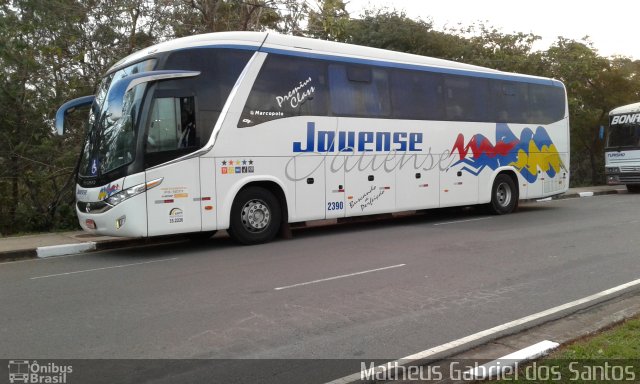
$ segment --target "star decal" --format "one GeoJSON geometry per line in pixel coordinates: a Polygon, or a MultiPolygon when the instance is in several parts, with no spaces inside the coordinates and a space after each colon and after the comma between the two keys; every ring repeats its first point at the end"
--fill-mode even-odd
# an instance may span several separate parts
{"type": "Polygon", "coordinates": [[[249,160],[249,165],[253,165],[253,160],[249,160]]]}
{"type": "Polygon", "coordinates": [[[230,160],[229,163],[229,165],[233,165],[233,160],[230,160]]]}
{"type": "Polygon", "coordinates": [[[242,162],[242,165],[246,165],[247,163],[246,159],[245,161],[244,159],[242,162]]]}
{"type": "Polygon", "coordinates": [[[227,164],[226,160],[223,160],[222,163],[223,167],[224,166],[227,164]]]}

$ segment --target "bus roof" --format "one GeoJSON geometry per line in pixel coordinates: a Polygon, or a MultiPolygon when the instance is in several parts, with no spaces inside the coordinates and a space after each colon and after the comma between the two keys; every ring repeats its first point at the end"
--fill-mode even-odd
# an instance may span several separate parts
{"type": "Polygon", "coordinates": [[[638,103],[634,103],[618,107],[610,111],[609,116],[613,115],[624,114],[640,112],[640,102],[636,102],[638,103]]]}
{"type": "Polygon", "coordinates": [[[521,79],[521,81],[528,81],[564,86],[558,81],[541,77],[504,72],[488,68],[441,59],[363,46],[295,36],[284,35],[272,32],[216,32],[185,37],[163,42],[131,54],[112,66],[109,72],[157,53],[199,47],[229,47],[295,55],[300,56],[325,58],[329,57],[343,60],[416,69],[420,68],[439,69],[445,72],[458,73],[474,73],[483,75],[487,77],[521,79]]]}

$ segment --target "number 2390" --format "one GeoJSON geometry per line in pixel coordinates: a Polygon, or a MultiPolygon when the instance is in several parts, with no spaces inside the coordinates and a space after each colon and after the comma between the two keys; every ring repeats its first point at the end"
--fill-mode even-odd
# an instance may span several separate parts
{"type": "Polygon", "coordinates": [[[329,211],[339,210],[343,210],[344,208],[344,202],[328,202],[327,209],[329,211]]]}

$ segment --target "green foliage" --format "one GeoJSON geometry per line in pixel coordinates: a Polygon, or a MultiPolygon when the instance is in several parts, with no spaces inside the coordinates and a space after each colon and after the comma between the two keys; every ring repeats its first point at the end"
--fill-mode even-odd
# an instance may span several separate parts
{"type": "Polygon", "coordinates": [[[342,0],[317,0],[315,5],[308,10],[308,27],[307,31],[309,36],[319,38],[326,40],[339,41],[344,41],[346,29],[350,21],[348,12],[346,10],[346,3],[342,0]]]}
{"type": "Polygon", "coordinates": [[[571,343],[561,347],[546,357],[532,363],[521,365],[517,375],[513,374],[495,382],[502,383],[537,383],[570,382],[618,383],[626,381],[637,383],[640,376],[640,363],[637,358],[640,353],[640,319],[634,318],[603,332],[571,343]]]}
{"type": "Polygon", "coordinates": [[[547,76],[557,78],[565,83],[568,93],[571,128],[571,167],[573,183],[583,185],[602,183],[604,166],[603,143],[598,137],[599,127],[608,125],[608,112],[618,106],[637,101],[640,97],[640,81],[639,76],[640,62],[620,57],[609,59],[600,56],[588,41],[581,42],[560,38],[543,56],[547,76]]]}
{"type": "Polygon", "coordinates": [[[565,347],[553,354],[550,358],[565,359],[636,359],[640,354],[640,326],[640,318],[637,318],[628,320],[617,326],[585,340],[579,340],[565,347]]]}
{"type": "Polygon", "coordinates": [[[261,31],[272,30],[294,35],[314,37],[458,61],[508,71],[553,77],[562,80],[568,88],[571,128],[571,158],[572,184],[577,185],[602,183],[603,162],[602,143],[597,136],[600,125],[607,125],[607,112],[615,107],[640,100],[640,62],[621,57],[604,58],[587,42],[559,38],[548,51],[536,52],[532,48],[539,36],[521,33],[504,33],[496,28],[480,24],[458,29],[435,30],[431,21],[417,20],[393,9],[369,9],[360,18],[352,18],[346,10],[345,0],[86,0],[6,0],[0,3],[0,154],[0,234],[77,228],[73,204],[73,172],[84,135],[86,111],[69,117],[67,135],[62,138],[53,135],[53,119],[56,109],[66,100],[94,93],[100,78],[112,64],[128,54],[161,41],[192,34],[234,30],[261,31]]]}

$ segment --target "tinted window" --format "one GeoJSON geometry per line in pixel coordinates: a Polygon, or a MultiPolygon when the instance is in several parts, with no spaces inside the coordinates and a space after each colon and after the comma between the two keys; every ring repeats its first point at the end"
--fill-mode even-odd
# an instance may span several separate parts
{"type": "Polygon", "coordinates": [[[196,135],[195,102],[193,97],[165,97],[154,99],[151,114],[150,127],[148,131],[146,149],[147,153],[178,150],[184,148],[199,147],[196,135]]]}
{"type": "Polygon", "coordinates": [[[312,60],[295,57],[269,54],[254,84],[240,119],[238,127],[247,127],[277,119],[295,116],[327,116],[327,94],[326,65],[323,61],[312,60]]]}
{"type": "Polygon", "coordinates": [[[393,117],[399,119],[430,120],[443,120],[444,118],[442,75],[426,72],[394,70],[391,74],[391,99],[393,110],[393,117]]]}
{"type": "Polygon", "coordinates": [[[494,118],[496,122],[513,123],[528,123],[528,84],[518,82],[492,81],[492,90],[494,109],[494,118]]]}
{"type": "Polygon", "coordinates": [[[446,76],[444,80],[446,118],[453,121],[470,121],[481,122],[488,121],[487,113],[489,96],[488,83],[488,79],[458,76],[446,76]]]}
{"type": "Polygon", "coordinates": [[[190,91],[198,98],[198,107],[197,122],[199,138],[202,145],[206,143],[225,103],[240,74],[254,52],[249,51],[228,49],[200,48],[173,52],[168,58],[163,69],[181,69],[201,72],[199,76],[163,82],[159,83],[159,90],[173,90],[178,94],[185,89],[190,91]]]}
{"type": "Polygon", "coordinates": [[[363,66],[352,66],[344,64],[329,64],[329,77],[331,97],[331,109],[334,114],[340,116],[367,117],[389,117],[391,110],[389,91],[389,79],[387,71],[383,69],[363,66]]]}
{"type": "Polygon", "coordinates": [[[565,95],[562,87],[529,84],[529,103],[530,111],[529,122],[536,124],[549,124],[560,120],[564,118],[565,110],[565,95]]]}

